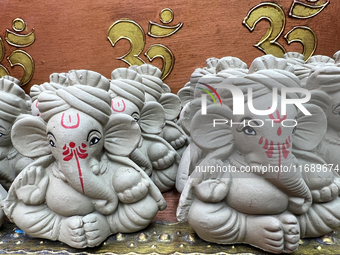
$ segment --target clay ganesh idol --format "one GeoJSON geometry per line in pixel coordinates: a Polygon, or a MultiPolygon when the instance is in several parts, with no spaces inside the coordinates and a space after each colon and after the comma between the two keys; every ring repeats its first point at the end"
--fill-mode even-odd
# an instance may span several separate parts
{"type": "Polygon", "coordinates": [[[156,101],[145,102],[145,92],[142,83],[142,78],[138,73],[131,69],[123,68],[118,68],[111,73],[111,79],[110,91],[112,98],[112,110],[113,114],[122,113],[133,117],[140,128],[142,133],[142,137],[136,149],[131,153],[130,158],[146,172],[151,178],[159,189],[163,192],[168,190],[174,187],[180,156],[172,146],[164,139],[159,136],[162,131],[165,124],[165,112],[163,106],[156,101]]]}
{"type": "Polygon", "coordinates": [[[12,130],[13,145],[24,155],[37,159],[22,171],[15,180],[8,193],[8,197],[2,201],[2,206],[9,219],[30,236],[61,241],[73,247],[80,248],[97,246],[111,234],[119,232],[124,233],[132,232],[145,228],[151,221],[158,211],[166,207],[166,202],[157,188],[145,173],[127,157],[136,147],[140,139],[140,131],[136,122],[129,116],[121,114],[111,115],[111,99],[109,93],[109,80],[97,73],[84,70],[78,70],[68,73],[68,87],[54,91],[45,91],[38,95],[40,116],[22,115],[15,123],[12,130]]]}
{"type": "MultiPolygon", "coordinates": [[[[0,198],[3,199],[7,196],[6,190],[8,190],[14,179],[32,160],[20,154],[13,146],[11,139],[12,126],[17,117],[21,114],[25,114],[29,113],[29,109],[28,98],[18,84],[19,81],[13,77],[9,76],[0,78],[0,184],[0,198]]],[[[0,227],[5,219],[5,216],[2,210],[0,210],[0,227]]]]}
{"type": "MultiPolygon", "coordinates": [[[[221,84],[221,81],[231,76],[234,77],[242,77],[246,75],[248,71],[247,66],[243,61],[235,57],[224,57],[219,60],[215,58],[210,58],[206,60],[208,69],[206,68],[197,68],[191,76],[190,82],[185,85],[178,93],[181,99],[181,102],[187,102],[181,112],[178,122],[185,131],[190,135],[190,130],[191,120],[195,113],[201,110],[201,96],[203,92],[207,95],[206,90],[211,88],[214,91],[214,84],[221,84]],[[206,69],[210,71],[209,73],[206,73],[206,69]],[[210,64],[214,64],[214,69],[210,64]],[[214,73],[210,73],[210,72],[214,71],[214,73]]],[[[181,193],[189,175],[194,169],[195,165],[204,157],[203,151],[196,146],[195,143],[191,143],[184,152],[178,170],[176,181],[176,188],[181,193]]],[[[224,92],[220,90],[221,96],[223,96],[224,92]]],[[[206,100],[212,100],[210,98],[206,100]]],[[[217,101],[220,101],[218,97],[217,101]]]]}
{"type": "Polygon", "coordinates": [[[0,79],[0,183],[8,190],[12,182],[19,172],[27,166],[32,160],[20,154],[13,146],[11,139],[11,134],[13,123],[20,114],[28,114],[29,110],[25,93],[15,82],[13,77],[7,77],[9,78],[4,77],[0,79]]]}
{"type": "Polygon", "coordinates": [[[162,72],[156,67],[152,65],[148,64],[144,64],[140,66],[135,66],[129,67],[139,73],[142,77],[142,84],[144,85],[145,93],[145,102],[155,101],[159,103],[163,106],[166,120],[161,133],[158,135],[163,138],[176,150],[181,156],[188,144],[188,138],[185,132],[174,122],[180,114],[181,107],[181,103],[180,98],[176,95],[170,92],[169,88],[161,79],[162,72]]]}
{"type": "MultiPolygon", "coordinates": [[[[277,94],[277,108],[270,112],[273,105],[273,89],[280,91],[286,88],[292,92],[286,94],[287,99],[302,99],[299,91],[300,81],[293,73],[293,68],[284,60],[268,55],[254,60],[249,70],[249,74],[244,77],[230,77],[222,81],[223,85],[232,85],[240,89],[245,95],[244,114],[233,114],[233,97],[223,98],[223,105],[208,105],[206,115],[197,112],[192,119],[191,132],[192,141],[205,153],[190,176],[181,195],[177,215],[179,221],[187,221],[202,239],[212,242],[225,244],[246,243],[274,253],[290,253],[298,249],[300,237],[315,237],[325,235],[340,225],[340,203],[338,195],[337,176],[331,172],[309,179],[308,173],[287,170],[301,165],[293,153],[292,147],[302,150],[309,145],[314,149],[323,137],[325,125],[318,126],[326,119],[320,107],[305,104],[304,107],[313,115],[305,115],[293,104],[287,104],[285,115],[281,103],[282,94],[277,94]],[[298,123],[295,128],[294,119],[298,123]]],[[[308,157],[304,158],[303,165],[312,162],[324,162],[311,152],[308,152],[308,157]]]]}
{"type": "Polygon", "coordinates": [[[310,75],[307,79],[306,88],[310,90],[312,95],[312,102],[321,107],[324,111],[327,118],[327,131],[325,136],[317,148],[317,154],[325,160],[329,164],[333,164],[334,169],[336,168],[339,172],[340,164],[339,152],[340,144],[340,95],[340,67],[334,65],[332,66],[323,66],[313,69],[310,75]]]}

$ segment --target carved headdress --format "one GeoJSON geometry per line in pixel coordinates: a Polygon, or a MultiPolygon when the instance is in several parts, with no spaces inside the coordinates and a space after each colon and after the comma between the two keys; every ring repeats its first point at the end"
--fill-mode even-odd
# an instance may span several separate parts
{"type": "Polygon", "coordinates": [[[139,109],[141,111],[144,106],[145,98],[145,92],[144,87],[142,84],[142,77],[135,71],[131,69],[125,68],[119,68],[114,70],[111,74],[110,90],[114,92],[115,94],[128,100],[134,103],[139,109]]]}
{"type": "Polygon", "coordinates": [[[324,66],[313,69],[311,74],[308,78],[306,84],[306,88],[310,90],[313,90],[318,89],[330,94],[340,91],[340,67],[333,65],[335,66],[324,66]]]}
{"type": "MultiPolygon", "coordinates": [[[[278,88],[278,92],[280,94],[281,88],[288,87],[293,87],[300,88],[300,81],[293,72],[294,70],[293,66],[288,63],[285,59],[281,58],[277,58],[271,55],[267,55],[260,57],[256,58],[252,63],[249,69],[248,75],[243,77],[231,76],[224,80],[223,83],[232,85],[236,86],[241,89],[245,97],[245,103],[247,100],[248,88],[252,88],[252,98],[256,98],[260,96],[264,95],[268,93],[272,93],[272,88],[278,88]]],[[[231,107],[232,105],[232,96],[230,90],[222,88],[218,88],[217,91],[221,97],[224,104],[225,103],[231,107]]],[[[290,92],[286,94],[288,98],[299,98],[299,94],[290,92]]]]}
{"type": "Polygon", "coordinates": [[[22,113],[25,114],[29,113],[29,111],[25,96],[25,92],[21,89],[19,85],[18,85],[12,81],[5,78],[0,78],[0,118],[9,122],[13,123],[18,116],[22,113]]]}
{"type": "Polygon", "coordinates": [[[142,65],[137,67],[136,70],[142,77],[142,84],[144,85],[145,93],[151,95],[158,102],[163,92],[163,82],[161,79],[161,71],[156,67],[152,65],[148,64],[144,64],[142,65]]]}
{"type": "Polygon", "coordinates": [[[39,109],[41,113],[41,117],[47,122],[51,117],[58,113],[66,110],[70,108],[75,108],[91,116],[103,125],[107,123],[111,114],[111,109],[110,104],[111,100],[108,92],[110,84],[108,79],[96,72],[84,70],[73,70],[68,73],[68,78],[69,86],[63,89],[59,89],[54,92],[52,91],[45,91],[38,96],[39,104],[39,109]]]}
{"type": "Polygon", "coordinates": [[[50,75],[50,82],[46,82],[40,85],[33,85],[30,89],[30,95],[32,99],[34,102],[43,91],[55,91],[58,89],[64,88],[64,87],[68,86],[67,74],[65,73],[54,73],[50,75]]]}

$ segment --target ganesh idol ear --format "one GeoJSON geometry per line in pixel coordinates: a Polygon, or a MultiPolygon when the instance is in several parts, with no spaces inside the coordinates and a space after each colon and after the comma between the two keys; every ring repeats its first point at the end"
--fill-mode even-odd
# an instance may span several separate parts
{"type": "Polygon", "coordinates": [[[18,152],[23,155],[27,157],[35,158],[51,154],[51,151],[46,136],[46,123],[39,117],[26,114],[27,115],[20,115],[14,124],[12,128],[11,137],[13,145],[18,152]]]}
{"type": "Polygon", "coordinates": [[[312,115],[304,115],[301,111],[298,113],[296,131],[294,135],[293,142],[293,147],[303,150],[310,151],[317,147],[317,146],[321,141],[326,133],[327,129],[327,118],[325,114],[321,108],[315,105],[309,104],[304,104],[304,106],[312,115]]]}
{"type": "Polygon", "coordinates": [[[311,99],[308,102],[308,104],[313,104],[318,106],[325,112],[327,112],[329,106],[328,106],[331,99],[331,98],[326,92],[319,90],[310,90],[311,95],[311,99]]]}
{"type": "Polygon", "coordinates": [[[144,133],[149,134],[159,134],[162,130],[165,124],[165,114],[164,109],[162,105],[156,102],[152,101],[146,103],[145,104],[141,112],[139,123],[140,127],[144,133]]]}
{"type": "Polygon", "coordinates": [[[162,94],[158,102],[163,106],[165,112],[165,116],[166,120],[173,120],[178,117],[179,114],[181,109],[181,102],[180,98],[176,95],[171,93],[165,93],[163,94],[162,94]]]}
{"type": "Polygon", "coordinates": [[[119,156],[129,156],[131,152],[135,150],[140,140],[141,136],[141,132],[139,127],[135,120],[131,116],[124,114],[114,114],[110,116],[110,119],[105,128],[105,135],[104,146],[107,151],[111,154],[119,156]]]}
{"type": "Polygon", "coordinates": [[[205,152],[209,152],[223,147],[231,145],[233,141],[233,137],[231,129],[229,123],[232,112],[229,107],[225,106],[213,105],[207,107],[207,115],[202,115],[201,111],[196,112],[192,120],[191,125],[191,136],[192,140],[201,150],[205,152]]]}
{"type": "Polygon", "coordinates": [[[190,82],[189,81],[186,85],[177,92],[177,96],[180,98],[181,102],[181,106],[183,107],[188,103],[193,100],[194,91],[194,87],[192,86],[190,86],[190,82]]]}

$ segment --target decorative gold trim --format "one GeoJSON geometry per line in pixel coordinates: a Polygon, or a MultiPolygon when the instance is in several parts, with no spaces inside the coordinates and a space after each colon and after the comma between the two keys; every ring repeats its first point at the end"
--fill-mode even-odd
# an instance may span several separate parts
{"type": "Polygon", "coordinates": [[[314,53],[316,49],[317,45],[317,36],[315,32],[310,28],[305,26],[296,26],[287,33],[284,37],[287,41],[288,44],[291,44],[293,42],[300,42],[303,46],[303,50],[304,60],[307,61],[314,53]]]}
{"type": "MultiPolygon", "coordinates": [[[[289,13],[289,16],[294,18],[305,19],[313,17],[320,13],[329,3],[331,1],[327,0],[325,3],[318,5],[310,5],[302,2],[298,0],[293,0],[289,13]]],[[[311,0],[307,0],[310,2],[314,2],[315,4],[318,2],[323,2],[325,1],[315,0],[317,1],[311,0]]]]}
{"type": "Polygon", "coordinates": [[[116,58],[123,61],[129,65],[140,65],[145,63],[139,56],[144,49],[146,40],[144,31],[140,25],[134,21],[129,19],[120,19],[112,24],[109,28],[107,33],[107,37],[113,47],[114,47],[117,42],[121,39],[125,39],[129,41],[130,45],[130,49],[128,53],[123,56],[116,58]]]}
{"type": "MultiPolygon", "coordinates": [[[[5,52],[6,52],[5,48],[4,43],[1,37],[0,38],[0,63],[2,62],[5,56],[5,52]]],[[[9,73],[6,67],[0,64],[0,77],[4,76],[9,74],[9,73]]]]}
{"type": "Polygon", "coordinates": [[[34,62],[31,56],[26,52],[22,50],[14,50],[11,54],[11,55],[7,57],[8,62],[10,63],[11,67],[17,66],[21,66],[24,70],[24,74],[21,80],[21,86],[23,86],[29,83],[33,76],[35,68],[34,62]]]}
{"type": "Polygon", "coordinates": [[[158,38],[162,38],[170,36],[174,34],[180,30],[182,28],[183,24],[181,22],[174,26],[169,26],[161,25],[151,21],[149,21],[148,31],[148,35],[151,37],[158,38]]]}
{"type": "Polygon", "coordinates": [[[259,4],[252,8],[244,19],[243,23],[252,33],[255,28],[257,23],[263,19],[267,19],[270,24],[266,33],[257,44],[253,45],[257,48],[262,51],[266,54],[271,54],[277,57],[282,57],[286,52],[283,46],[276,41],[282,33],[285,27],[286,20],[284,12],[281,6],[275,3],[269,2],[266,2],[259,4]]]}
{"type": "Polygon", "coordinates": [[[25,30],[26,28],[26,23],[23,19],[19,18],[15,18],[12,22],[12,26],[13,30],[17,32],[21,32],[25,30]]]}
{"type": "MultiPolygon", "coordinates": [[[[126,19],[121,19],[113,23],[109,28],[107,33],[107,37],[113,47],[120,39],[124,39],[128,40],[130,44],[130,48],[128,53],[123,56],[116,58],[123,61],[129,65],[141,65],[145,63],[140,57],[140,56],[144,49],[146,42],[145,34],[143,29],[139,24],[132,20],[125,18],[126,19]]],[[[171,50],[165,46],[161,44],[153,44],[144,54],[151,63],[155,58],[161,58],[163,62],[161,80],[165,79],[171,72],[174,66],[175,59],[173,54],[171,50]]],[[[149,30],[153,30],[153,26],[157,35],[148,34],[153,37],[166,37],[171,35],[177,32],[181,28],[183,24],[181,23],[173,27],[160,25],[150,21],[149,26],[149,30]]],[[[173,13],[171,9],[165,7],[161,12],[167,11],[171,11],[172,15],[166,22],[171,22],[173,17],[173,13]]]]}
{"type": "MultiPolygon", "coordinates": [[[[30,33],[24,35],[20,34],[18,34],[8,29],[6,29],[6,34],[5,39],[8,43],[9,44],[16,47],[27,47],[34,43],[35,39],[35,36],[34,27],[30,33]]],[[[12,29],[17,32],[21,32],[25,30],[27,26],[26,22],[23,19],[19,18],[15,18],[12,22],[12,29]]]]}
{"type": "MultiPolygon", "coordinates": [[[[15,32],[8,29],[6,31],[5,39],[9,45],[19,48],[27,47],[33,44],[36,38],[34,28],[33,28],[31,33],[25,34],[19,34],[15,33],[24,31],[27,27],[26,23],[23,19],[19,18],[15,18],[12,22],[12,28],[15,32]]],[[[35,67],[34,61],[30,55],[26,52],[22,50],[14,50],[7,58],[8,61],[11,67],[17,66],[21,66],[24,70],[24,74],[21,80],[21,87],[29,83],[34,75],[35,67]]],[[[5,49],[4,42],[0,36],[0,63],[3,61],[5,54],[5,49]]],[[[6,67],[0,64],[0,78],[5,75],[10,75],[10,74],[6,67]]]]}
{"type": "Polygon", "coordinates": [[[164,80],[171,72],[174,66],[175,60],[175,58],[171,50],[165,46],[161,44],[155,44],[150,46],[150,48],[146,51],[145,55],[151,63],[155,58],[161,58],[163,62],[161,79],[164,80]]]}
{"type": "Polygon", "coordinates": [[[28,34],[24,35],[14,33],[16,32],[11,31],[8,29],[6,29],[6,34],[5,39],[7,42],[9,44],[15,47],[27,47],[31,45],[35,42],[35,32],[34,30],[28,34]]]}
{"type": "Polygon", "coordinates": [[[164,8],[160,13],[160,20],[163,24],[167,24],[172,22],[174,18],[174,11],[173,13],[172,9],[168,8],[164,8]],[[170,17],[169,18],[166,16],[168,15],[164,14],[164,13],[168,12],[170,13],[170,17]],[[167,18],[169,19],[167,20],[164,19],[167,18]]]}

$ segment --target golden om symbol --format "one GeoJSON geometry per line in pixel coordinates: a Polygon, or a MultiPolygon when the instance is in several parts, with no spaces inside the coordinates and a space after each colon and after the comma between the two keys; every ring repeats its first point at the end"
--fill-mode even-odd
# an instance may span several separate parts
{"type": "MultiPolygon", "coordinates": [[[[252,8],[244,19],[243,23],[251,32],[254,31],[256,24],[263,19],[267,19],[270,24],[265,35],[255,46],[266,54],[271,54],[277,57],[282,57],[286,52],[285,48],[276,41],[281,35],[285,27],[286,21],[286,17],[282,7],[276,3],[268,2],[264,2],[252,8]]],[[[306,61],[312,56],[316,49],[317,43],[317,36],[313,30],[306,26],[296,26],[287,33],[284,37],[289,45],[293,42],[300,42],[303,46],[303,53],[305,61],[306,61]]],[[[302,19],[303,18],[310,18],[321,12],[329,2],[329,0],[307,0],[310,4],[307,4],[298,0],[293,0],[293,2],[289,14],[290,17],[302,19]]]]}
{"type": "Polygon", "coordinates": [[[329,0],[306,0],[310,3],[303,3],[302,1],[298,0],[293,0],[293,1],[292,5],[290,9],[289,16],[302,19],[310,18],[317,15],[318,14],[329,4],[329,0]]]}
{"type": "Polygon", "coordinates": [[[256,44],[254,46],[258,48],[262,51],[267,54],[272,54],[276,56],[283,56],[285,52],[284,47],[276,41],[282,33],[284,29],[286,20],[285,21],[285,16],[284,12],[281,7],[277,4],[273,3],[263,3],[251,9],[246,17],[242,23],[252,32],[255,28],[256,24],[262,19],[266,19],[271,23],[264,37],[256,44]]]}
{"type": "MultiPolygon", "coordinates": [[[[143,65],[145,62],[140,56],[145,48],[146,40],[145,32],[139,24],[132,20],[128,19],[120,19],[112,24],[109,29],[107,37],[113,47],[114,47],[117,42],[122,39],[129,41],[130,45],[129,52],[118,58],[129,65],[143,65]]],[[[171,9],[167,8],[161,11],[160,15],[160,19],[163,25],[150,21],[148,29],[148,36],[156,38],[161,38],[171,36],[181,29],[184,23],[179,23],[174,26],[168,26],[167,24],[173,20],[173,13],[171,9]]],[[[162,70],[162,74],[161,78],[164,79],[170,74],[174,66],[175,60],[174,56],[171,50],[162,44],[152,44],[144,54],[151,63],[156,58],[161,58],[163,63],[162,70]]]]}
{"type": "MultiPolygon", "coordinates": [[[[13,31],[6,29],[6,34],[5,38],[6,42],[10,45],[18,48],[22,48],[27,47],[33,44],[35,40],[35,35],[34,30],[27,34],[19,34],[26,29],[26,25],[25,21],[19,18],[17,18],[12,21],[12,27],[13,31]]],[[[7,60],[11,67],[18,66],[22,67],[24,71],[24,74],[21,80],[21,87],[29,83],[33,76],[35,67],[34,62],[31,56],[27,52],[23,50],[17,49],[12,52],[7,58],[7,60]]],[[[0,36],[0,64],[3,60],[5,55],[5,47],[4,42],[0,36]]],[[[0,65],[0,77],[5,75],[9,75],[9,71],[1,64],[0,65]]]]}

